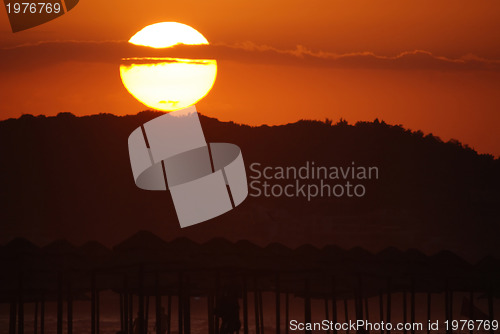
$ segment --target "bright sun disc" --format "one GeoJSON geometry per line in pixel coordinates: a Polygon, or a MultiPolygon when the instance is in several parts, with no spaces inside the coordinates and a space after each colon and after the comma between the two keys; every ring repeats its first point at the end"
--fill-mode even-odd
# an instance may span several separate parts
{"type": "Polygon", "coordinates": [[[148,46],[155,48],[164,48],[173,46],[177,44],[196,45],[205,45],[209,44],[207,40],[203,35],[193,28],[187,25],[175,22],[164,22],[160,23],[154,24],[145,27],[129,39],[129,43],[136,45],[148,46]]]}
{"type": "MultiPolygon", "coordinates": [[[[130,58],[124,59],[120,67],[120,73],[122,81],[127,90],[138,100],[149,107],[164,111],[172,111],[182,109],[194,104],[208,94],[215,81],[217,70],[216,60],[210,59],[150,58],[130,58]]],[[[206,38],[196,30],[186,25],[173,22],[164,22],[148,26],[139,31],[128,42],[132,44],[156,48],[168,48],[178,44],[195,45],[209,44],[206,38]]]]}

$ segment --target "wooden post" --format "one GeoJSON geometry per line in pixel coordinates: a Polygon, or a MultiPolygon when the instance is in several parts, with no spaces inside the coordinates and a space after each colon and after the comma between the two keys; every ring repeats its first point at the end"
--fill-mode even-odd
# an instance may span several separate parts
{"type": "Polygon", "coordinates": [[[167,334],[171,334],[171,312],[172,298],[171,294],[168,294],[167,303],[167,334]]]}
{"type": "Polygon", "coordinates": [[[96,289],[95,274],[93,271],[91,274],[91,334],[96,334],[96,289]]]}
{"type": "Polygon", "coordinates": [[[190,279],[188,275],[187,274],[184,281],[184,285],[185,287],[183,291],[184,291],[184,331],[185,334],[190,334],[191,332],[191,323],[190,296],[190,279]]]}
{"type": "Polygon", "coordinates": [[[130,334],[129,325],[129,301],[128,282],[128,278],[127,274],[124,274],[123,281],[123,330],[125,334],[130,334]]]}
{"type": "MultiPolygon", "coordinates": [[[[474,306],[474,294],[473,287],[471,287],[470,294],[470,303],[469,307],[471,311],[472,315],[473,314],[474,306]]],[[[474,326],[471,327],[473,328],[469,330],[469,333],[472,334],[474,333],[473,329],[474,326]]]]}
{"type": "Polygon", "coordinates": [[[23,276],[20,272],[19,279],[18,302],[18,334],[24,334],[24,313],[23,286],[23,276]]]}
{"type": "Polygon", "coordinates": [[[134,296],[132,292],[130,292],[129,295],[129,310],[128,315],[129,317],[127,321],[128,321],[129,325],[129,333],[132,334],[133,334],[134,330],[133,326],[134,320],[134,306],[133,308],[134,300],[134,296]]]}
{"type": "Polygon", "coordinates": [[[215,333],[214,322],[214,316],[215,318],[214,309],[214,297],[211,290],[210,288],[207,294],[207,308],[208,318],[209,334],[213,334],[215,333]]]}
{"type": "MultiPolygon", "coordinates": [[[[344,302],[344,306],[345,318],[345,322],[348,323],[349,323],[348,306],[348,301],[345,297],[344,302]]],[[[349,334],[349,329],[347,329],[346,332],[346,334],[349,334]]]]}
{"type": "MultiPolygon", "coordinates": [[[[388,278],[387,281],[387,321],[385,322],[390,323],[391,321],[391,278],[388,278]]],[[[390,334],[391,332],[392,331],[388,329],[386,334],[390,334]]]]}
{"type": "MultiPolygon", "coordinates": [[[[493,292],[493,282],[490,282],[490,285],[488,293],[488,309],[490,324],[491,324],[494,319],[494,311],[493,292]]],[[[490,326],[490,334],[494,334],[493,326],[490,326]]],[[[471,310],[472,312],[474,311],[472,310],[471,310]]]]}
{"type": "Polygon", "coordinates": [[[63,332],[63,276],[62,272],[58,272],[58,280],[57,285],[58,283],[57,292],[57,334],[62,334],[63,332]]]}
{"type": "Polygon", "coordinates": [[[42,293],[41,300],[40,319],[40,334],[44,334],[45,328],[45,297],[44,293],[42,293]]]}
{"type": "MultiPolygon", "coordinates": [[[[407,321],[407,295],[406,290],[403,290],[403,321],[406,325],[407,321]]],[[[403,330],[403,333],[406,334],[407,334],[407,331],[406,326],[403,330]]]]}
{"type": "Polygon", "coordinates": [[[276,288],[275,294],[275,298],[276,318],[276,334],[280,334],[280,327],[281,323],[280,314],[281,301],[280,286],[280,278],[279,274],[276,274],[275,281],[276,288]]]}
{"type": "MultiPolygon", "coordinates": [[[[326,294],[324,298],[325,315],[325,320],[329,321],[329,309],[328,304],[329,302],[328,297],[326,294]]],[[[327,329],[326,333],[329,334],[330,334],[330,329],[327,329]]]]}
{"type": "MultiPolygon", "coordinates": [[[[428,324],[430,323],[431,319],[431,302],[432,302],[431,298],[431,294],[430,290],[427,294],[427,316],[428,324]]],[[[431,330],[429,325],[427,329],[427,334],[430,334],[431,330]]]]}
{"type": "MultiPolygon", "coordinates": [[[[334,277],[332,277],[332,319],[334,323],[337,323],[337,304],[336,285],[336,281],[334,277]]],[[[335,328],[334,327],[333,333],[336,334],[338,333],[337,329],[335,328]]]]}
{"type": "Polygon", "coordinates": [[[356,320],[362,320],[364,319],[363,314],[363,286],[362,277],[358,275],[358,285],[357,298],[355,298],[356,320]]]}
{"type": "Polygon", "coordinates": [[[144,334],[145,321],[144,292],[144,272],[142,264],[139,268],[139,279],[138,300],[138,312],[137,321],[136,325],[139,326],[139,334],[144,334]]]}
{"type": "Polygon", "coordinates": [[[182,299],[183,295],[183,284],[182,280],[183,280],[182,274],[183,273],[179,272],[178,279],[178,332],[179,334],[183,334],[183,303],[182,299]]]}
{"type": "Polygon", "coordinates": [[[12,297],[10,305],[10,310],[9,329],[9,334],[15,334],[16,330],[17,314],[17,304],[14,298],[15,297],[12,297]]]}
{"type": "Polygon", "coordinates": [[[414,334],[415,334],[415,328],[413,325],[414,323],[415,325],[415,306],[416,308],[415,302],[416,304],[415,297],[415,278],[412,277],[411,282],[411,289],[410,304],[411,302],[410,309],[411,314],[410,318],[410,322],[412,323],[412,328],[411,333],[414,334]]]}
{"type": "Polygon", "coordinates": [[[365,319],[368,323],[369,321],[369,306],[368,297],[366,297],[364,298],[365,312],[365,319]]]}
{"type": "Polygon", "coordinates": [[[73,301],[72,292],[71,281],[68,281],[67,288],[67,334],[73,334],[73,301]]]}
{"type": "Polygon", "coordinates": [[[243,320],[244,334],[249,334],[248,314],[248,296],[247,285],[247,281],[246,277],[243,277],[243,282],[242,287],[243,287],[242,291],[243,309],[243,320]]]}
{"type": "Polygon", "coordinates": [[[37,334],[38,332],[38,315],[39,303],[37,299],[35,302],[34,320],[34,334],[37,334]]]}
{"type": "MultiPolygon", "coordinates": [[[[304,309],[305,315],[304,313],[305,322],[307,323],[311,323],[312,321],[311,307],[310,290],[310,283],[309,279],[305,279],[304,294],[304,309]]],[[[306,334],[310,334],[313,332],[310,330],[306,330],[305,332],[306,334]]]]}
{"type": "Polygon", "coordinates": [[[100,332],[100,292],[97,288],[96,295],[96,333],[99,334],[100,332]]]}
{"type": "Polygon", "coordinates": [[[261,323],[260,329],[260,333],[263,334],[264,334],[264,328],[265,330],[264,321],[263,302],[262,294],[262,290],[259,289],[258,293],[259,305],[259,309],[260,315],[259,313],[260,319],[260,325],[261,323]]]}
{"type": "MultiPolygon", "coordinates": [[[[383,296],[383,292],[382,289],[379,293],[379,308],[380,322],[382,322],[384,318],[384,311],[383,296]]],[[[384,331],[381,326],[381,330],[380,333],[383,334],[384,332],[384,331]]]]}
{"type": "Polygon", "coordinates": [[[162,334],[162,328],[166,328],[166,324],[162,323],[163,319],[163,315],[161,311],[161,305],[160,284],[160,276],[158,271],[156,271],[155,276],[155,309],[156,313],[155,322],[156,330],[156,334],[162,334]]]}
{"type": "Polygon", "coordinates": [[[255,332],[256,334],[260,334],[260,320],[259,303],[258,290],[257,283],[257,279],[255,276],[254,281],[254,308],[255,328],[255,332]]]}
{"type": "Polygon", "coordinates": [[[146,294],[145,299],[145,312],[144,329],[144,334],[146,334],[148,333],[149,323],[149,307],[150,299],[148,294],[146,294]]]}
{"type": "MultiPolygon", "coordinates": [[[[215,274],[215,289],[214,294],[216,308],[218,304],[220,296],[220,273],[217,271],[215,274]]],[[[214,318],[214,322],[215,322],[214,326],[215,334],[219,334],[219,317],[216,315],[214,318]]]]}
{"type": "Polygon", "coordinates": [[[354,298],[355,316],[355,320],[361,320],[363,319],[362,310],[362,301],[359,292],[355,292],[354,294],[354,298]]]}
{"type": "Polygon", "coordinates": [[[124,301],[123,294],[124,293],[120,292],[119,297],[119,301],[120,319],[120,330],[121,334],[123,334],[124,330],[124,301]]]}
{"type": "Polygon", "coordinates": [[[449,293],[449,314],[450,312],[449,318],[450,324],[453,320],[453,304],[454,294],[453,289],[450,288],[449,293]]]}
{"type": "Polygon", "coordinates": [[[287,291],[285,295],[285,334],[288,334],[289,332],[289,292],[287,291]]]}
{"type": "MultiPolygon", "coordinates": [[[[450,323],[450,319],[449,298],[449,287],[448,285],[449,283],[447,278],[445,281],[445,320],[449,322],[447,323],[450,323]]],[[[448,328],[446,331],[447,334],[451,334],[450,326],[448,326],[448,328]]]]}

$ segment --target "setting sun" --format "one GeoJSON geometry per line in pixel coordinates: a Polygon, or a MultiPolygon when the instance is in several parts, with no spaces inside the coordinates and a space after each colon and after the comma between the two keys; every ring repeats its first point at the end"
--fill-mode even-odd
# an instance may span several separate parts
{"type": "MultiPolygon", "coordinates": [[[[158,57],[140,58],[124,58],[120,67],[120,73],[124,86],[137,100],[149,107],[164,111],[172,111],[182,109],[194,104],[208,94],[215,81],[217,70],[216,60],[210,59],[189,59],[158,57]]],[[[164,22],[147,26],[134,35],[128,43],[155,48],[168,48],[178,44],[193,45],[199,45],[208,44],[207,39],[196,30],[186,25],[174,22],[164,22]]]]}
{"type": "Polygon", "coordinates": [[[164,48],[173,46],[177,44],[196,45],[205,45],[209,44],[206,38],[200,33],[198,31],[187,25],[175,22],[162,22],[147,26],[130,38],[129,43],[136,45],[147,46],[155,48],[164,48]]]}

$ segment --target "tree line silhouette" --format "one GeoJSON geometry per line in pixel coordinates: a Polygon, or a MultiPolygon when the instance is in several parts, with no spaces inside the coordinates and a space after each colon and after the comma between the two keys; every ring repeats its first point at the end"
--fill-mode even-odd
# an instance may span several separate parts
{"type": "Polygon", "coordinates": [[[363,198],[317,198],[309,202],[302,199],[275,198],[249,198],[236,210],[205,223],[183,230],[179,228],[169,194],[143,191],[135,187],[131,174],[127,148],[127,138],[131,131],[161,113],[147,111],[134,115],[120,117],[109,114],[78,117],[66,112],[54,117],[26,115],[0,122],[0,174],[1,226],[0,241],[5,242],[17,236],[32,238],[40,243],[63,237],[79,243],[94,239],[109,245],[135,232],[140,226],[164,237],[187,237],[201,242],[217,236],[224,236],[231,240],[246,239],[261,244],[277,241],[293,247],[307,243],[322,245],[335,243],[345,247],[360,245],[372,250],[379,250],[387,246],[416,247],[427,253],[447,248],[473,260],[488,254],[499,254],[496,237],[500,231],[498,207],[500,203],[500,161],[492,156],[480,154],[454,140],[445,143],[435,136],[378,121],[349,124],[343,120],[337,122],[304,120],[280,126],[248,126],[201,116],[201,122],[208,142],[232,142],[241,147],[246,165],[256,162],[271,166],[301,166],[307,161],[314,161],[317,165],[348,166],[353,162],[362,166],[378,166],[380,178],[366,183],[367,193],[363,198]]]}

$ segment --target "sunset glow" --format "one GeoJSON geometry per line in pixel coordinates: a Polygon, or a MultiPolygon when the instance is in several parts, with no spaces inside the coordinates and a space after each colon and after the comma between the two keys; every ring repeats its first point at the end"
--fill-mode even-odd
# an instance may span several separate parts
{"type": "Polygon", "coordinates": [[[302,119],[345,119],[350,123],[379,120],[436,135],[445,141],[454,138],[481,152],[500,156],[500,137],[498,130],[500,119],[500,45],[495,38],[500,32],[500,1],[485,0],[457,2],[452,0],[323,1],[308,5],[298,2],[280,1],[264,3],[194,1],[190,2],[153,1],[147,3],[125,0],[118,8],[115,2],[90,2],[43,26],[12,34],[7,15],[0,15],[0,66],[3,78],[0,84],[0,119],[17,118],[24,114],[54,116],[61,112],[70,112],[78,116],[109,112],[120,116],[134,114],[153,107],[144,105],[125,89],[117,69],[122,65],[131,66],[132,61],[120,62],[125,57],[165,57],[189,59],[214,59],[217,63],[217,82],[209,93],[195,103],[202,114],[222,120],[251,125],[282,125],[302,119]],[[27,92],[36,92],[36,98],[27,98],[27,92]]]}

